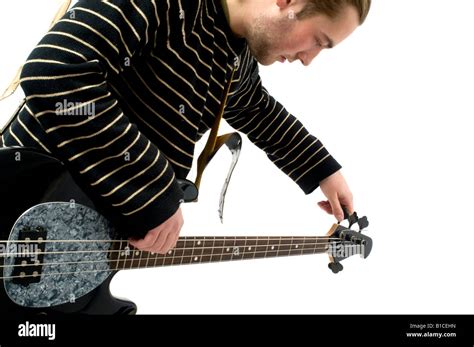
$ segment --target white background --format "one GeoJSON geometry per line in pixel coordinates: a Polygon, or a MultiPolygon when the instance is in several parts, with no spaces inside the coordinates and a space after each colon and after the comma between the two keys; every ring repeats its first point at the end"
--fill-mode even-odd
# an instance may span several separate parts
{"type": "MultiPolygon", "coordinates": [[[[320,139],[343,166],[343,172],[355,196],[355,206],[360,215],[368,215],[371,225],[367,232],[374,240],[374,250],[367,260],[354,257],[344,262],[345,271],[335,276],[327,268],[328,257],[322,255],[127,271],[120,272],[111,285],[114,295],[131,299],[137,303],[141,314],[170,313],[423,313],[474,313],[473,284],[474,227],[472,134],[474,71],[474,52],[472,43],[474,2],[469,0],[375,0],[368,21],[349,39],[334,50],[325,52],[307,69],[298,64],[276,64],[261,71],[265,86],[320,139]]],[[[206,171],[199,203],[184,206],[185,226],[181,235],[324,235],[333,223],[333,218],[318,209],[315,203],[323,198],[320,190],[308,197],[247,140],[228,192],[224,225],[220,224],[217,214],[218,197],[231,155],[223,152],[206,171]]],[[[17,0],[0,3],[0,88],[4,88],[46,30],[59,4],[57,0],[17,0]]],[[[21,97],[21,91],[0,105],[1,123],[5,122],[21,97]]]]}

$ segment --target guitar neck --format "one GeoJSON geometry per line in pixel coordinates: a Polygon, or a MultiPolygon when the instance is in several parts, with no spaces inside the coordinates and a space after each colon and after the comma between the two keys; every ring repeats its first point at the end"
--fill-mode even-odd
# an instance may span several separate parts
{"type": "Polygon", "coordinates": [[[182,265],[198,263],[205,263],[240,260],[314,254],[327,252],[329,245],[328,237],[248,237],[179,237],[176,247],[164,255],[138,250],[129,245],[127,240],[113,242],[113,250],[109,256],[110,268],[116,270],[146,268],[176,265],[182,265]]]}

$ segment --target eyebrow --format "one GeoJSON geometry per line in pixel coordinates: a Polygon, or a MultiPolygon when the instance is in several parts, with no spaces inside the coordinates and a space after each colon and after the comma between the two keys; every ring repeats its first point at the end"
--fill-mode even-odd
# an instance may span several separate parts
{"type": "Polygon", "coordinates": [[[327,47],[329,49],[333,48],[335,46],[334,41],[323,32],[322,33],[322,34],[326,41],[328,42],[327,47]]]}

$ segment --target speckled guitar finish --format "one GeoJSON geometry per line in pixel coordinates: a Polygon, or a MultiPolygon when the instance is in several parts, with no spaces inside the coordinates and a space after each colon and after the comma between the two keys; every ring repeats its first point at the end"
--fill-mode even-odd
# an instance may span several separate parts
{"type": "Polygon", "coordinates": [[[110,240],[114,232],[112,227],[108,221],[94,210],[79,204],[62,202],[54,202],[36,205],[25,212],[15,224],[9,238],[8,248],[11,254],[5,258],[3,272],[5,289],[10,299],[19,305],[30,307],[48,307],[73,302],[99,286],[111,273],[108,256],[112,244],[104,241],[110,240]],[[22,233],[27,233],[31,242],[19,243],[18,240],[23,239],[22,233]],[[28,251],[37,253],[32,257],[22,257],[28,251]],[[24,245],[21,249],[16,249],[15,245],[24,245]],[[104,240],[98,243],[93,240],[104,240]],[[34,241],[37,237],[41,239],[34,241]]]}

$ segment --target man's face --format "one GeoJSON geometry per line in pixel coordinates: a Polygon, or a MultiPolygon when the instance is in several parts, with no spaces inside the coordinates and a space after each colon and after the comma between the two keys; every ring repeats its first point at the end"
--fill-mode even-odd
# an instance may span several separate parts
{"type": "Polygon", "coordinates": [[[327,16],[319,14],[302,20],[296,19],[296,14],[302,7],[289,6],[284,8],[278,8],[277,13],[263,13],[257,17],[246,36],[247,41],[252,54],[261,65],[270,65],[277,61],[283,62],[288,59],[289,63],[299,59],[306,67],[324,49],[337,45],[350,35],[359,25],[359,18],[357,10],[351,6],[347,6],[336,19],[331,19],[327,16]]]}

